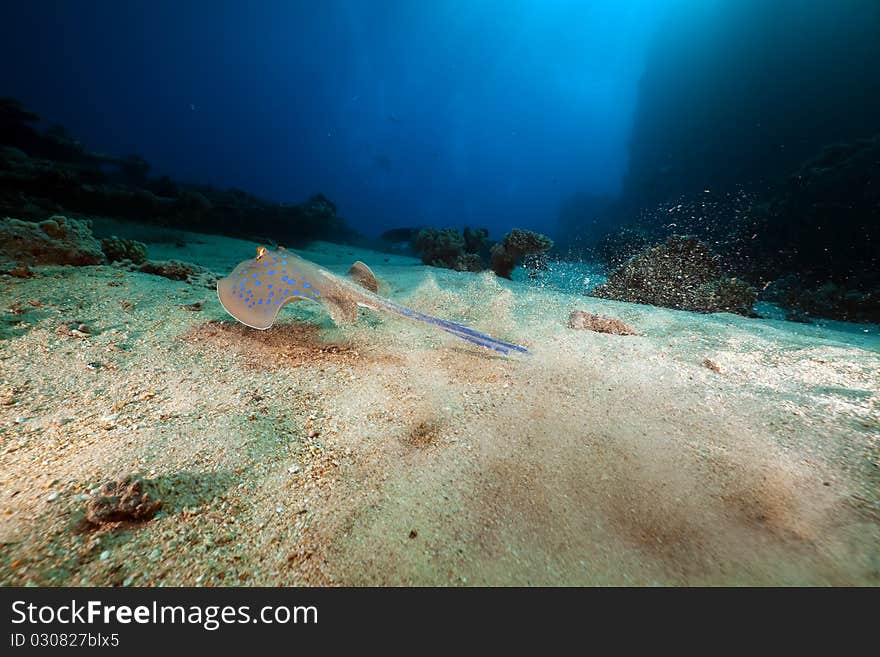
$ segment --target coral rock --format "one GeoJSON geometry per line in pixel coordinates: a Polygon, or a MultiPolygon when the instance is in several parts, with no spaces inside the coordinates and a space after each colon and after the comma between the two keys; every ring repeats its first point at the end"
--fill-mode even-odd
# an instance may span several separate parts
{"type": "Polygon", "coordinates": [[[89,522],[97,525],[116,522],[137,522],[151,519],[158,511],[163,503],[159,500],[154,500],[146,490],[147,486],[143,480],[127,477],[118,481],[105,484],[100,491],[88,501],[86,516],[89,522]]]}
{"type": "Polygon", "coordinates": [[[0,219],[0,258],[22,265],[95,265],[104,263],[105,259],[100,243],[93,237],[89,222],[58,216],[54,216],[38,223],[10,218],[0,219]]]}
{"type": "Polygon", "coordinates": [[[422,262],[427,265],[455,269],[460,259],[464,254],[465,242],[463,236],[455,229],[450,228],[444,229],[424,228],[413,238],[412,247],[421,254],[422,262]]]}
{"type": "Polygon", "coordinates": [[[607,282],[593,290],[592,296],[704,313],[729,312],[750,316],[757,292],[744,282],[737,279],[724,277],[715,257],[704,243],[688,237],[672,236],[664,244],[649,248],[633,258],[610,276],[607,282]]]}
{"type": "Polygon", "coordinates": [[[186,281],[191,276],[198,274],[202,269],[194,265],[180,261],[175,260],[159,261],[151,261],[147,260],[137,270],[141,272],[164,277],[173,280],[186,281]]]}
{"type": "Polygon", "coordinates": [[[578,329],[585,329],[597,332],[618,335],[640,335],[633,327],[618,319],[594,314],[581,310],[574,310],[570,315],[567,324],[569,328],[578,329]]]}
{"type": "Polygon", "coordinates": [[[541,254],[552,248],[553,242],[549,237],[531,231],[519,229],[512,229],[504,238],[502,242],[493,246],[491,250],[491,268],[499,276],[509,279],[519,260],[525,256],[541,254]]]}

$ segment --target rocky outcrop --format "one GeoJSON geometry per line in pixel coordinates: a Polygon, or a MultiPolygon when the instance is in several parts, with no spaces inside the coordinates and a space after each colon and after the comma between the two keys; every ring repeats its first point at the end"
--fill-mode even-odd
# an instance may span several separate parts
{"type": "Polygon", "coordinates": [[[0,260],[23,265],[96,265],[105,263],[105,257],[99,242],[93,237],[89,222],[57,215],[39,222],[24,221],[8,217],[0,220],[0,260]]]}
{"type": "Polygon", "coordinates": [[[595,314],[580,310],[575,310],[570,313],[567,324],[568,328],[587,330],[616,335],[634,336],[639,335],[635,328],[618,319],[595,314]]]}

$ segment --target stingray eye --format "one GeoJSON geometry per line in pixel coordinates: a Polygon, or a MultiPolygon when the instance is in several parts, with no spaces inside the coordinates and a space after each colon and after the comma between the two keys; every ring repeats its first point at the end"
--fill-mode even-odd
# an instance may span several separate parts
{"type": "Polygon", "coordinates": [[[267,253],[267,249],[265,247],[259,246],[257,248],[257,254],[256,259],[260,259],[261,258],[267,253]]]}

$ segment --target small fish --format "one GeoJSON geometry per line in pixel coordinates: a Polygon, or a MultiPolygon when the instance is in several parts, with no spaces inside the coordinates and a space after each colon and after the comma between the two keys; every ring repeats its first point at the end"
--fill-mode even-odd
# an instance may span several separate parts
{"type": "Polygon", "coordinates": [[[252,328],[264,330],[272,326],[281,308],[289,302],[307,299],[323,304],[336,324],[352,323],[357,320],[359,307],[388,312],[435,326],[459,338],[506,355],[512,352],[529,353],[525,347],[497,339],[460,324],[420,313],[377,296],[378,281],[368,266],[358,260],[349,271],[350,280],[338,276],[282,247],[271,251],[262,246],[257,248],[257,257],[241,263],[226,277],[219,280],[217,286],[218,297],[223,308],[238,321],[252,328]]]}

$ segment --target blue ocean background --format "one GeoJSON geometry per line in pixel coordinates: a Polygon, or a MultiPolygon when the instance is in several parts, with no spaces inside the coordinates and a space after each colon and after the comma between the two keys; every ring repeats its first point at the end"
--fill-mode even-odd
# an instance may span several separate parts
{"type": "Polygon", "coordinates": [[[512,224],[543,230],[555,220],[561,198],[577,190],[599,193],[618,192],[627,161],[626,148],[649,36],[661,12],[656,2],[373,2],[331,0],[320,2],[50,2],[6,4],[3,24],[16,27],[2,41],[5,86],[26,104],[65,126],[92,148],[113,153],[140,153],[159,171],[176,179],[239,188],[279,201],[297,202],[318,191],[334,200],[348,220],[367,234],[398,226],[484,224],[502,235],[512,224]]]}

